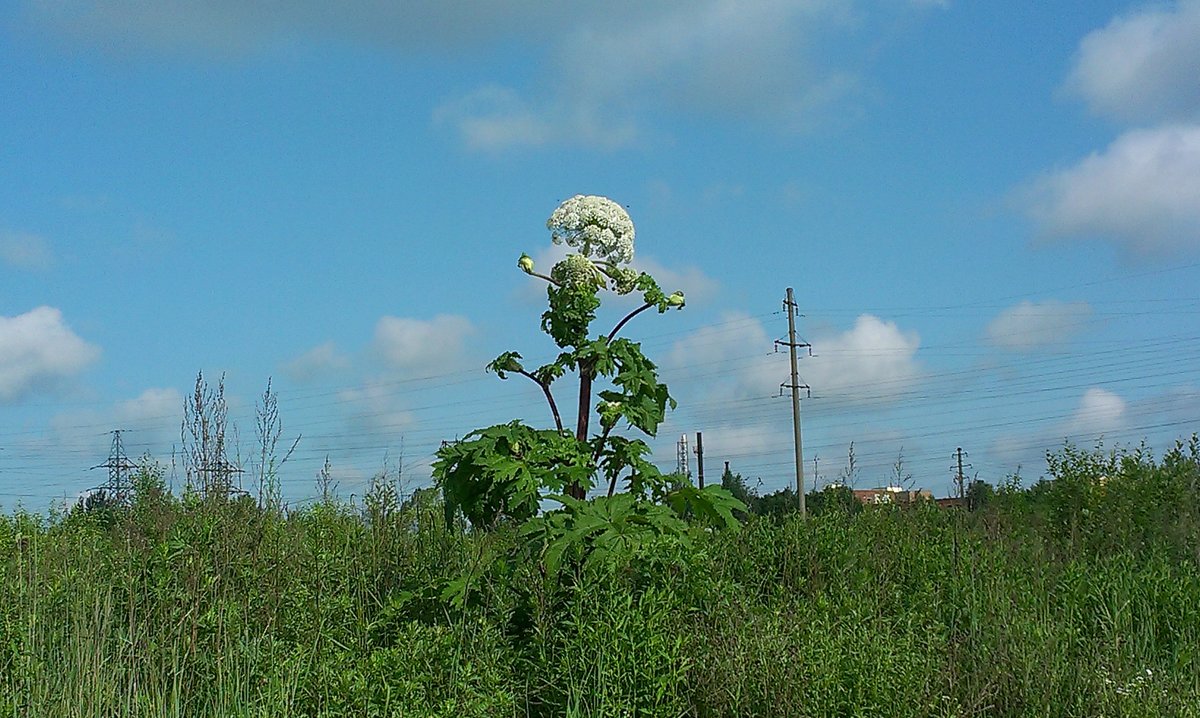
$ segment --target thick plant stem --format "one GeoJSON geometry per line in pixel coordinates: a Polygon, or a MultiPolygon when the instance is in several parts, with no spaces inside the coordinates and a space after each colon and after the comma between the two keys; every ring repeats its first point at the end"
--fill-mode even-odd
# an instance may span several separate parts
{"type": "MultiPolygon", "coordinates": [[[[591,400],[593,373],[593,368],[587,364],[581,364],[579,368],[580,384],[576,438],[582,442],[587,442],[591,407],[591,400]]],[[[586,491],[577,483],[572,483],[566,490],[568,495],[579,500],[584,500],[586,491]]]]}

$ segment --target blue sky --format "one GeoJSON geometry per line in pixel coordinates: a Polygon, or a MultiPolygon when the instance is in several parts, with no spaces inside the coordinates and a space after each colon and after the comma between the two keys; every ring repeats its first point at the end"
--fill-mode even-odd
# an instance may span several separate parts
{"type": "Polygon", "coordinates": [[[171,462],[186,396],[200,370],[213,382],[222,374],[250,485],[255,399],[273,377],[286,439],[302,438],[281,474],[286,497],[297,503],[315,495],[314,476],[328,454],[343,495],[358,495],[383,464],[401,465],[409,489],[426,483],[437,443],[516,416],[544,425],[549,419],[536,388],[486,375],[481,366],[506,348],[544,359],[554,348],[536,329],[543,297],[514,264],[524,250],[546,267],[555,259],[544,221],[560,201],[578,193],[607,195],[627,206],[637,228],[636,264],[689,297],[686,311],[640,318],[632,328],[681,403],[653,443],[658,464],[672,469],[678,436],[703,431],[709,475],[726,462],[768,491],[792,481],[790,403],[777,395],[788,365],[771,343],[787,331],[780,300],[791,285],[801,308],[800,332],[815,350],[799,368],[814,395],[803,403],[806,457],[824,482],[839,477],[853,440],[860,488],[886,484],[900,450],[916,484],[946,494],[954,448],[963,446],[978,477],[996,482],[1019,467],[1026,480],[1042,475],[1044,452],[1064,442],[1168,445],[1200,424],[1200,2],[968,2],[925,0],[718,0],[613,2],[582,7],[537,1],[297,2],[24,2],[0,4],[0,484],[0,505],[40,507],[98,484],[112,429],[124,428],[127,450],[171,462]]]}

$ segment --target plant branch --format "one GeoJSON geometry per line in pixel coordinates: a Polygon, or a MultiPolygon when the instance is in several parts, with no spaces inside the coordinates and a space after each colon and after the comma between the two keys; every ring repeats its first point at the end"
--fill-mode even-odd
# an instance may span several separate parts
{"type": "Polygon", "coordinates": [[[556,286],[562,286],[560,282],[556,280],[549,276],[545,275],[532,271],[526,273],[531,276],[536,277],[544,280],[556,286]]]}
{"type": "Polygon", "coordinates": [[[552,412],[556,425],[557,430],[561,433],[564,429],[559,411],[549,386],[538,379],[531,373],[522,369],[518,373],[529,378],[537,384],[542,390],[552,412]]]}
{"type": "Polygon", "coordinates": [[[622,319],[605,338],[606,341],[611,341],[620,330],[632,319],[639,314],[656,305],[648,302],[639,308],[631,312],[622,319]]]}
{"type": "MultiPolygon", "coordinates": [[[[598,461],[608,437],[616,422],[605,427],[598,443],[597,449],[593,458],[593,463],[598,461]]],[[[610,480],[607,495],[610,499],[614,495],[619,472],[615,472],[610,480]]]]}
{"type": "Polygon", "coordinates": [[[603,448],[606,441],[616,422],[612,424],[605,426],[593,456],[593,462],[597,462],[603,452],[603,448]]]}

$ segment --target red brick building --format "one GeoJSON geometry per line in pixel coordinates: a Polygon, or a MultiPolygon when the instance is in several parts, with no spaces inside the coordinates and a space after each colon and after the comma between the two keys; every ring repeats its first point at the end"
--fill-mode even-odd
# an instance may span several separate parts
{"type": "Polygon", "coordinates": [[[926,489],[916,489],[910,490],[895,486],[853,490],[854,497],[863,505],[871,505],[892,504],[902,506],[906,506],[927,500],[933,500],[932,493],[926,489]]]}

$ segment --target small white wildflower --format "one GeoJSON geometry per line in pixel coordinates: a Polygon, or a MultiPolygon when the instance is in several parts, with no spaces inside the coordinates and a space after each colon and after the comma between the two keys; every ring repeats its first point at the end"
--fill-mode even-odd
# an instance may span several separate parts
{"type": "Polygon", "coordinates": [[[552,241],[556,244],[564,243],[579,250],[582,255],[616,263],[627,263],[632,260],[635,234],[633,223],[625,209],[615,202],[605,197],[577,195],[565,201],[555,210],[547,221],[547,228],[552,231],[552,241]]]}
{"type": "Polygon", "coordinates": [[[579,254],[571,254],[555,265],[551,272],[551,277],[565,287],[580,287],[589,285],[596,286],[602,282],[599,272],[589,259],[579,254]]]}

